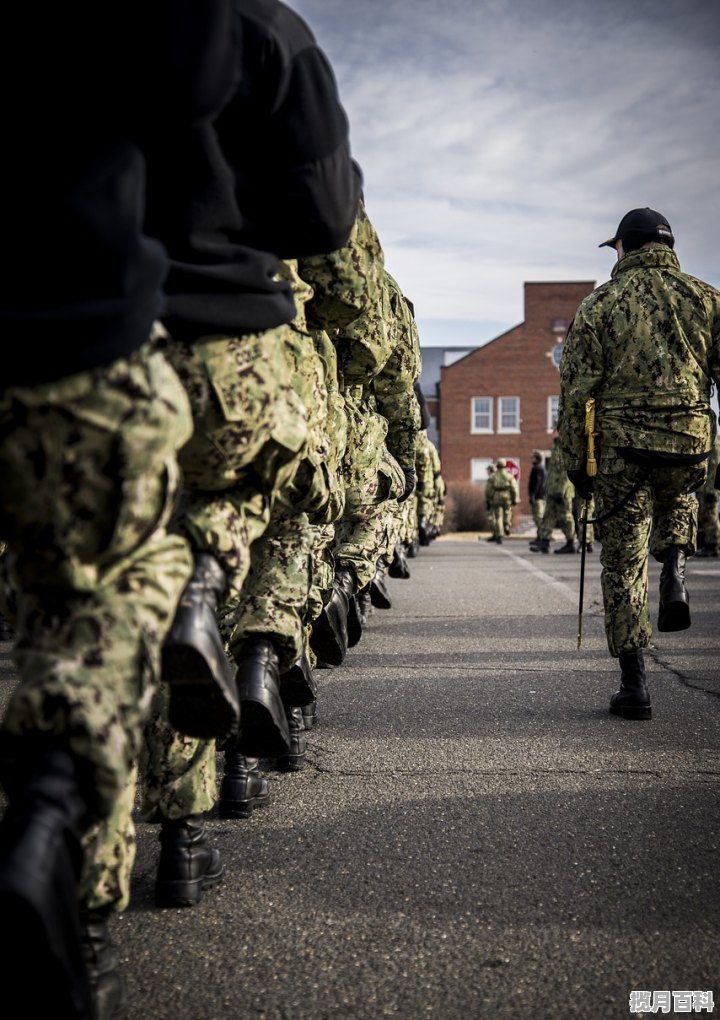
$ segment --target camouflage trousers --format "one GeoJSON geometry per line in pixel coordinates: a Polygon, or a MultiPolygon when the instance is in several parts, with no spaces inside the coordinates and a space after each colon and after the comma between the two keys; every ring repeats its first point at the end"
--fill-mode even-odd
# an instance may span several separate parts
{"type": "Polygon", "coordinates": [[[295,511],[280,498],[274,506],[269,527],[264,534],[252,547],[250,569],[237,606],[225,605],[221,610],[219,622],[224,642],[232,655],[251,635],[270,635],[276,647],[280,662],[280,672],[286,671],[301,657],[304,645],[303,628],[308,608],[312,571],[312,535],[307,515],[295,511]]]}
{"type": "Polygon", "coordinates": [[[347,446],[343,463],[343,475],[345,483],[345,506],[342,519],[336,524],[333,553],[337,566],[352,567],[357,577],[358,588],[364,587],[374,576],[378,558],[389,540],[386,514],[388,501],[394,501],[403,493],[405,484],[404,473],[386,447],[387,421],[370,407],[360,394],[361,387],[351,387],[345,391],[345,403],[348,423],[347,446]]]}
{"type": "Polygon", "coordinates": [[[567,542],[572,541],[576,536],[575,520],[572,511],[572,499],[569,493],[547,496],[544,514],[538,529],[538,539],[543,540],[551,540],[554,528],[558,528],[562,531],[567,542]]]}
{"type": "MultiPolygon", "coordinates": [[[[141,796],[140,813],[145,822],[159,822],[162,818],[175,819],[209,812],[217,800],[217,748],[214,740],[202,740],[177,733],[167,721],[168,687],[160,683],[155,696],[140,755],[141,796]]],[[[138,790],[138,768],[131,773],[110,817],[89,834],[86,844],[87,863],[80,892],[81,900],[90,909],[124,911],[130,902],[132,871],[135,859],[136,835],[133,812],[138,790]]]]}
{"type": "MultiPolygon", "coordinates": [[[[288,505],[306,499],[314,506],[328,498],[323,479],[309,467],[299,482],[299,473],[306,451],[307,425],[305,407],[291,383],[289,366],[302,355],[302,337],[285,327],[258,336],[238,338],[206,338],[193,346],[170,347],[171,358],[190,395],[196,433],[180,455],[186,485],[176,518],[178,528],[189,537],[193,547],[209,551],[221,562],[230,583],[219,616],[219,625],[230,657],[250,633],[272,634],[277,640],[283,670],[299,657],[303,639],[302,624],[309,582],[309,544],[307,515],[288,505]]],[[[217,799],[216,743],[178,735],[166,722],[166,691],[161,688],[149,723],[141,761],[142,813],[147,822],[208,812],[217,799]]],[[[121,910],[129,899],[131,857],[125,850],[132,831],[132,818],[118,812],[99,852],[93,894],[95,904],[121,910]]]]}
{"type": "Polygon", "coordinates": [[[186,542],[165,530],[175,501],[178,476],[176,453],[191,431],[187,397],[164,357],[147,346],[110,366],[31,388],[9,388],[0,395],[0,534],[8,543],[6,567],[16,609],[17,642],[13,653],[21,679],[9,702],[2,725],[0,741],[3,759],[20,758],[36,737],[62,743],[81,762],[81,778],[92,818],[108,818],[121,794],[140,749],[158,673],[160,647],[192,567],[186,542]]]}
{"type": "Polygon", "coordinates": [[[601,576],[608,647],[612,656],[646,647],[652,635],[648,604],[648,551],[660,561],[670,546],[683,546],[688,556],[694,554],[696,534],[696,502],[692,494],[705,482],[706,464],[683,467],[649,469],[628,463],[613,449],[602,453],[595,483],[595,501],[598,517],[618,507],[617,511],[602,521],[601,576]],[[637,491],[621,506],[622,501],[637,487],[637,491]]]}
{"type": "Polygon", "coordinates": [[[273,492],[290,484],[302,459],[307,436],[306,409],[291,386],[287,349],[290,327],[282,327],[260,334],[242,337],[204,337],[192,345],[168,343],[167,353],[189,395],[193,415],[194,435],[179,454],[183,476],[183,493],[174,524],[196,550],[213,554],[223,568],[228,582],[228,598],[237,604],[250,566],[249,552],[251,544],[264,533],[269,523],[273,492]]]}
{"type": "Polygon", "coordinates": [[[544,515],[546,503],[544,498],[531,498],[530,501],[531,510],[533,521],[537,529],[539,529],[544,515]]]}
{"type": "Polygon", "coordinates": [[[501,537],[506,533],[510,532],[512,520],[512,509],[513,505],[511,496],[506,493],[499,493],[493,497],[489,510],[492,526],[493,537],[501,537]]]}
{"type": "MultiPolygon", "coordinates": [[[[230,655],[253,633],[270,635],[278,648],[281,672],[290,667],[302,654],[310,578],[310,528],[305,514],[298,514],[278,500],[273,509],[269,527],[248,552],[249,570],[238,605],[228,603],[221,609],[219,624],[230,655]]],[[[192,738],[176,732],[167,722],[167,687],[161,684],[155,698],[141,756],[142,802],[141,811],[144,821],[157,822],[164,818],[174,819],[210,812],[217,801],[217,747],[215,741],[192,738]]],[[[91,908],[123,910],[129,902],[131,871],[134,859],[133,786],[119,804],[113,816],[97,838],[91,879],[85,894],[91,908]]]]}

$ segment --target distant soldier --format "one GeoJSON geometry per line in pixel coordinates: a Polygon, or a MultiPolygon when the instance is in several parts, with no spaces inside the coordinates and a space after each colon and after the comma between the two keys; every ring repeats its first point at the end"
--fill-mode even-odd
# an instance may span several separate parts
{"type": "Polygon", "coordinates": [[[530,546],[530,551],[534,552],[549,553],[554,527],[562,530],[566,540],[565,545],[554,551],[558,553],[576,553],[578,549],[575,520],[573,515],[572,506],[574,491],[565,469],[557,438],[553,444],[546,477],[546,500],[544,513],[538,528],[538,537],[530,546]]]}
{"type": "Polygon", "coordinates": [[[561,385],[558,430],[569,475],[579,495],[586,499],[594,490],[602,531],[602,586],[608,649],[621,665],[620,689],[611,697],[610,711],[627,719],[650,719],[651,707],[642,652],[652,638],[647,595],[648,553],[661,563],[658,629],[663,632],[687,629],[691,622],[685,579],[685,559],[696,552],[696,503],[693,494],[705,485],[708,458],[715,442],[716,420],[710,401],[712,382],[720,383],[720,291],[682,272],[674,248],[674,236],[665,216],[647,207],[632,210],[623,217],[614,236],[600,245],[615,248],[618,257],[610,278],[581,303],[567,337],[560,365],[561,385]],[[596,476],[586,475],[585,403],[594,398],[599,452],[596,476]]]}
{"type": "Polygon", "coordinates": [[[510,534],[506,516],[519,501],[517,483],[507,469],[506,462],[503,458],[496,460],[496,469],[488,478],[485,491],[487,504],[491,515],[492,529],[492,534],[486,541],[502,544],[503,534],[510,534]]]}
{"type": "Polygon", "coordinates": [[[536,542],[539,537],[539,530],[545,508],[545,490],[547,473],[541,452],[535,449],[532,454],[532,466],[528,482],[528,493],[531,510],[536,529],[536,542]]]}

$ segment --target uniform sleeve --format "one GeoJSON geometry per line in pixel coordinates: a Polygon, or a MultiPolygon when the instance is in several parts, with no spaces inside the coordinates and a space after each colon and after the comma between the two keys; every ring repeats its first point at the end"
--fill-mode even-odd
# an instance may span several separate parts
{"type": "Polygon", "coordinates": [[[406,302],[392,278],[388,276],[390,284],[390,305],[392,320],[390,327],[394,334],[394,348],[383,368],[374,381],[373,387],[378,411],[388,420],[389,425],[386,443],[390,451],[403,468],[412,468],[417,435],[421,424],[420,408],[413,384],[419,378],[421,367],[421,357],[417,328],[406,302]]]}
{"type": "Polygon", "coordinates": [[[603,363],[602,348],[597,334],[592,297],[580,305],[566,338],[560,364],[560,394],[557,428],[566,469],[571,470],[582,468],[585,462],[586,440],[584,435],[585,405],[587,399],[595,394],[603,374],[603,363]]]}

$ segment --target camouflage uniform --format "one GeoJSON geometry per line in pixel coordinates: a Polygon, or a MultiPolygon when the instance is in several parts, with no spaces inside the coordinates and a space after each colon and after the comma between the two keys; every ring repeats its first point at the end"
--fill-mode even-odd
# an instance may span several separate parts
{"type": "Polygon", "coordinates": [[[382,503],[403,493],[405,480],[399,465],[387,448],[388,422],[375,408],[370,385],[388,361],[397,338],[390,330],[392,320],[390,287],[384,273],[382,247],[362,206],[348,243],[343,249],[329,255],[300,260],[300,276],[313,286],[314,296],[308,307],[308,319],[312,327],[326,330],[332,338],[337,351],[339,384],[344,399],[347,434],[345,452],[341,468],[345,491],[345,505],[342,519],[336,523],[333,550],[335,564],[353,568],[359,589],[374,577],[377,550],[387,541],[387,530],[382,519],[382,503]]]}
{"type": "Polygon", "coordinates": [[[492,536],[496,541],[509,531],[507,516],[511,509],[518,501],[518,489],[515,480],[505,467],[498,467],[494,473],[487,479],[485,493],[486,501],[490,510],[492,519],[492,536]]]}
{"type": "Polygon", "coordinates": [[[661,561],[668,548],[681,547],[690,555],[694,554],[696,530],[694,492],[703,485],[706,475],[705,457],[715,441],[715,418],[710,406],[710,379],[720,380],[720,294],[708,285],[681,272],[676,254],[669,247],[656,245],[629,252],[615,264],[610,280],[582,302],[569,332],[560,366],[561,388],[558,430],[568,470],[583,469],[585,454],[584,420],[586,399],[596,399],[596,428],[599,434],[598,472],[594,489],[598,515],[609,514],[602,524],[602,581],[608,646],[613,657],[648,646],[652,631],[647,606],[647,547],[661,561]]]}
{"type": "MultiPolygon", "coordinates": [[[[181,453],[182,463],[193,466],[187,477],[192,486],[183,495],[179,525],[202,547],[210,547],[223,565],[231,584],[219,612],[219,627],[228,652],[232,655],[252,633],[270,635],[277,644],[281,671],[290,667],[303,651],[303,616],[307,606],[310,570],[310,534],[307,514],[297,507],[306,504],[319,514],[328,503],[330,484],[323,461],[324,420],[327,405],[322,366],[304,327],[303,305],[312,292],[298,278],[295,263],[285,263],[282,272],[292,284],[299,313],[292,325],[251,338],[211,338],[192,347],[178,345],[173,357],[193,397],[193,408],[204,413],[193,439],[181,453]],[[214,378],[207,370],[209,348],[218,367],[214,378]],[[219,378],[223,385],[224,401],[213,400],[219,378]],[[216,491],[225,479],[226,490],[216,491]]],[[[178,732],[167,723],[167,689],[163,684],[156,698],[141,758],[142,815],[145,820],[178,819],[210,812],[217,800],[217,742],[189,737],[178,732]]],[[[132,831],[132,820],[118,810],[105,835],[106,842],[95,870],[94,901],[99,906],[104,895],[114,898],[101,904],[122,911],[129,898],[131,855],[122,852],[132,831]]]]}
{"type": "Polygon", "coordinates": [[[10,387],[0,395],[0,487],[3,493],[0,532],[9,539],[8,576],[17,598],[17,643],[13,654],[23,680],[10,700],[2,726],[3,747],[35,731],[62,736],[89,771],[93,814],[100,818],[110,811],[138,754],[158,669],[158,650],[192,566],[186,542],[166,531],[178,484],[176,451],[189,436],[191,421],[185,393],[162,355],[146,346],[133,355],[101,368],[30,388],[10,387]]]}
{"type": "Polygon", "coordinates": [[[572,542],[576,537],[576,527],[572,509],[574,489],[567,475],[558,441],[553,444],[548,466],[546,484],[546,502],[543,517],[538,528],[538,541],[551,541],[554,528],[559,528],[563,533],[567,542],[572,542]]]}

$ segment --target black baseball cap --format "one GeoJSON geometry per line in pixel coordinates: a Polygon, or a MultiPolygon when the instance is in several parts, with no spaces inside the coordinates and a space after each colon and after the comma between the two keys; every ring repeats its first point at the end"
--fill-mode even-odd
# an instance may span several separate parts
{"type": "Polygon", "coordinates": [[[674,247],[674,237],[670,225],[662,214],[652,209],[647,207],[631,210],[621,220],[614,236],[601,243],[599,247],[607,246],[614,247],[618,241],[622,241],[625,253],[639,249],[646,242],[654,241],[665,244],[672,248],[674,247]]]}

